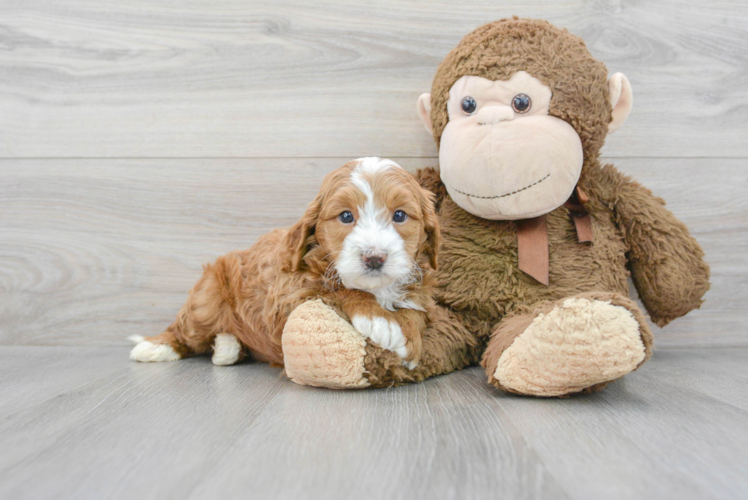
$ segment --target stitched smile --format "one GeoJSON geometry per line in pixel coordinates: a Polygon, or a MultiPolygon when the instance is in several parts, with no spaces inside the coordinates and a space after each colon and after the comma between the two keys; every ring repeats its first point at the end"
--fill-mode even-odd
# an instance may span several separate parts
{"type": "Polygon", "coordinates": [[[504,194],[495,196],[481,196],[469,194],[459,190],[455,188],[451,188],[455,191],[466,196],[474,198],[483,199],[496,199],[510,196],[526,190],[530,188],[539,184],[548,178],[551,174],[549,173],[544,177],[537,181],[529,185],[522,188],[509,193],[504,194]]]}

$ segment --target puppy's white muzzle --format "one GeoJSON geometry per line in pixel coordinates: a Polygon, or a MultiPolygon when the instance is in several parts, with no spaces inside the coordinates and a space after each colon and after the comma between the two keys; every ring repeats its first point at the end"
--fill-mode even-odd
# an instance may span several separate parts
{"type": "Polygon", "coordinates": [[[369,291],[388,286],[409,276],[413,267],[413,262],[405,249],[403,240],[391,224],[358,224],[346,238],[341,252],[335,266],[343,284],[347,287],[369,291]]]}

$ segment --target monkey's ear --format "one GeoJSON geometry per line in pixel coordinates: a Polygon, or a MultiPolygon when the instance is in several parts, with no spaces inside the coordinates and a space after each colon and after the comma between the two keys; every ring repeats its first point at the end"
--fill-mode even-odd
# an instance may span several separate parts
{"type": "Polygon", "coordinates": [[[417,106],[418,113],[421,120],[427,131],[431,134],[433,134],[433,129],[431,117],[430,115],[431,111],[431,97],[430,93],[425,93],[420,95],[418,99],[417,106]]]}
{"type": "Polygon", "coordinates": [[[609,125],[608,132],[613,133],[625,122],[632,108],[633,102],[633,96],[631,87],[629,81],[625,75],[621,73],[614,73],[608,80],[609,96],[612,109],[612,120],[609,125]]]}

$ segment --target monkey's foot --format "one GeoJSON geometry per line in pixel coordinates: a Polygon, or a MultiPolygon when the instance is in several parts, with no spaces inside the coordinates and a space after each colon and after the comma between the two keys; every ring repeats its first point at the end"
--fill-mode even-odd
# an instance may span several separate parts
{"type": "Polygon", "coordinates": [[[614,294],[587,294],[545,306],[527,314],[519,314],[500,323],[493,334],[482,363],[488,373],[489,382],[508,392],[544,397],[561,396],[587,390],[596,390],[634,370],[646,360],[651,336],[643,316],[635,304],[628,299],[614,294]]]}
{"type": "Polygon", "coordinates": [[[334,311],[320,300],[306,302],[295,309],[289,317],[282,336],[282,345],[286,375],[296,384],[339,389],[363,388],[370,385],[364,374],[364,361],[366,353],[366,339],[334,311]]]}

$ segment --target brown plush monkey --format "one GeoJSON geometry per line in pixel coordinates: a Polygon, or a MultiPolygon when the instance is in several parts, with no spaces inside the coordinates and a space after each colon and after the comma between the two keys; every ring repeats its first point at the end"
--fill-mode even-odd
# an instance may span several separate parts
{"type": "Polygon", "coordinates": [[[439,146],[440,168],[419,171],[420,183],[435,192],[443,237],[439,260],[437,302],[441,304],[424,336],[421,364],[409,371],[397,357],[369,342],[318,301],[301,305],[289,319],[283,339],[286,373],[297,383],[333,387],[386,386],[423,379],[481,362],[490,383],[508,392],[539,396],[559,396],[598,389],[642,365],[651,354],[652,335],[641,311],[628,297],[627,278],[630,274],[651,319],[661,327],[699,306],[708,287],[709,270],[702,251],[685,226],[666,209],[663,201],[610,165],[601,166],[598,157],[605,138],[623,123],[633,105],[629,82],[620,72],[608,78],[606,67],[592,57],[581,39],[544,21],[513,18],[491,23],[466,36],[438,67],[431,94],[422,95],[417,105],[422,119],[439,146]]]}

